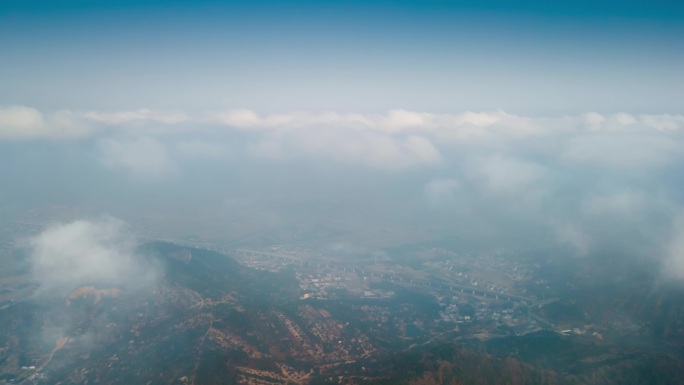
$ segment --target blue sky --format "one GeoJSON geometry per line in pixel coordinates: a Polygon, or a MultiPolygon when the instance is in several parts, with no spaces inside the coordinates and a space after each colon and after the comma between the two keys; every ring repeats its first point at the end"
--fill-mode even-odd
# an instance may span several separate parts
{"type": "Polygon", "coordinates": [[[303,1],[205,2],[63,1],[4,1],[0,6],[0,50],[4,53],[0,69],[0,104],[19,104],[48,109],[107,110],[150,108],[197,111],[244,107],[266,112],[297,110],[360,112],[380,112],[395,108],[447,113],[498,110],[536,115],[554,115],[585,112],[680,113],[684,87],[681,63],[684,58],[684,6],[672,2],[571,2],[505,1],[465,2],[433,1],[374,2],[346,1],[323,2],[303,1]]]}

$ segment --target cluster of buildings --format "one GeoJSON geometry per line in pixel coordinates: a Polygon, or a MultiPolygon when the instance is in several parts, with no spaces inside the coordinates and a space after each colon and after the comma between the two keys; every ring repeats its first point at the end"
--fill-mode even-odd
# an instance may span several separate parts
{"type": "MultiPolygon", "coordinates": [[[[395,292],[387,289],[383,290],[373,286],[373,282],[389,282],[406,287],[421,287],[436,298],[440,308],[438,318],[434,320],[455,329],[483,331],[487,333],[512,333],[521,335],[540,329],[540,321],[525,310],[534,298],[524,297],[524,293],[517,283],[529,279],[531,271],[519,262],[494,253],[461,256],[447,251],[438,251],[417,270],[402,268],[396,271],[379,265],[362,267],[353,267],[341,265],[321,257],[311,258],[291,250],[268,249],[264,251],[244,250],[236,256],[245,266],[270,271],[279,271],[293,266],[302,294],[301,298],[332,299],[342,290],[360,299],[379,300],[389,300],[396,296],[395,292]]],[[[377,319],[379,326],[387,321],[389,317],[385,316],[377,319]]]]}
{"type": "Polygon", "coordinates": [[[465,326],[470,324],[493,331],[502,327],[515,334],[520,335],[528,333],[540,329],[535,319],[529,316],[528,312],[519,303],[513,303],[503,304],[495,302],[481,300],[475,297],[465,296],[448,296],[443,297],[438,297],[440,308],[440,321],[465,326]]]}
{"type": "Polygon", "coordinates": [[[516,283],[527,281],[533,272],[516,261],[507,259],[503,256],[488,254],[477,254],[477,256],[452,256],[447,259],[431,260],[423,263],[424,268],[437,276],[442,276],[453,282],[482,289],[501,294],[525,294],[524,289],[518,289],[516,283]]]}

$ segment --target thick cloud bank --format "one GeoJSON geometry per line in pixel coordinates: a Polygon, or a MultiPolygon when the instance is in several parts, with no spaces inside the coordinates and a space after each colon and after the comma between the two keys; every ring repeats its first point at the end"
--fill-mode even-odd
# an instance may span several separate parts
{"type": "Polygon", "coordinates": [[[465,112],[457,114],[438,114],[397,109],[381,114],[295,111],[275,114],[260,114],[247,108],[191,114],[175,111],[156,111],[145,109],[115,112],[81,112],[66,110],[45,113],[29,106],[0,106],[0,141],[57,140],[81,140],[98,137],[102,163],[115,170],[125,170],[137,176],[169,175],[176,165],[172,156],[226,158],[225,154],[237,152],[237,156],[279,161],[288,160],[322,160],[394,171],[419,167],[436,167],[444,164],[451,151],[488,148],[502,153],[513,145],[544,154],[543,148],[553,152],[555,161],[565,164],[606,167],[616,170],[628,170],[667,166],[684,151],[681,139],[684,126],[684,115],[638,115],[625,113],[607,114],[589,113],[572,116],[548,117],[528,117],[502,112],[465,112]],[[537,147],[526,147],[532,143],[537,147]]]}
{"type": "MultiPolygon", "coordinates": [[[[7,106],[0,109],[0,162],[10,176],[7,185],[19,200],[36,192],[34,180],[52,184],[73,201],[72,195],[100,203],[105,197],[119,205],[136,205],[150,215],[165,215],[175,210],[187,212],[214,212],[232,202],[251,202],[238,205],[246,214],[241,220],[254,220],[258,217],[290,221],[295,211],[313,215],[314,201],[331,212],[330,220],[343,216],[344,207],[359,208],[359,201],[372,207],[383,207],[412,226],[422,223],[430,227],[430,234],[455,235],[492,247],[531,246],[535,243],[564,245],[578,256],[613,255],[650,259],[672,279],[684,278],[681,214],[684,210],[684,116],[668,114],[598,113],[544,117],[523,116],[500,111],[447,114],[396,109],[381,113],[291,111],[276,113],[262,113],[247,109],[196,112],[139,110],[111,112],[41,111],[25,106],[7,106]],[[83,187],[84,174],[97,185],[83,187]]],[[[82,236],[91,241],[74,244],[94,245],[106,255],[131,255],[130,246],[103,247],[111,244],[106,236],[122,237],[116,224],[79,222],[51,229],[35,240],[37,270],[47,284],[73,275],[88,280],[79,269],[115,281],[116,276],[130,274],[127,263],[99,270],[111,260],[72,262],[76,251],[61,252],[65,247],[44,246],[54,231],[64,238],[82,236]],[[51,278],[51,254],[57,253],[71,267],[51,278]]],[[[364,218],[353,219],[363,225],[364,218]]]]}
{"type": "Polygon", "coordinates": [[[32,272],[32,277],[38,284],[42,293],[64,294],[82,285],[95,285],[99,287],[113,287],[136,288],[153,282],[157,276],[157,271],[149,262],[143,261],[135,251],[136,241],[126,230],[122,221],[108,217],[96,221],[80,220],[69,223],[53,225],[30,240],[32,272]]]}

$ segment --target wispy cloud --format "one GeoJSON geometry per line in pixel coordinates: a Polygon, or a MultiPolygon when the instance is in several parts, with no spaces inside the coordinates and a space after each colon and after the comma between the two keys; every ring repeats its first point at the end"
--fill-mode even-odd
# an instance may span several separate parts
{"type": "Polygon", "coordinates": [[[97,287],[140,288],[155,281],[158,277],[158,271],[150,262],[142,259],[135,251],[136,241],[126,229],[125,224],[119,220],[109,217],[96,220],[81,220],[53,225],[29,240],[31,271],[31,277],[39,286],[39,293],[63,296],[82,285],[96,285],[97,287]]]}
{"type": "Polygon", "coordinates": [[[626,133],[609,135],[603,134],[579,136],[568,141],[560,157],[564,161],[617,169],[636,170],[666,165],[681,156],[684,151],[682,142],[670,137],[656,134],[647,135],[626,133]]]}
{"type": "Polygon", "coordinates": [[[663,266],[663,272],[667,277],[679,280],[684,280],[684,213],[679,213],[681,214],[677,217],[671,230],[672,233],[669,238],[666,248],[666,261],[663,266]]]}
{"type": "Polygon", "coordinates": [[[101,161],[108,167],[117,170],[123,170],[129,172],[138,177],[145,178],[165,176],[174,171],[175,166],[168,154],[166,146],[162,143],[154,139],[146,137],[120,140],[110,138],[99,141],[98,146],[102,152],[101,161]]]}

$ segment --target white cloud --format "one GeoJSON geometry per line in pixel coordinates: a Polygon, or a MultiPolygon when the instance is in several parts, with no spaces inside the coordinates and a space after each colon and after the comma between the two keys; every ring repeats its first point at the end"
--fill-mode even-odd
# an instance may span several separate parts
{"type": "Polygon", "coordinates": [[[282,114],[275,114],[261,115],[249,109],[237,109],[207,114],[206,122],[217,123],[237,128],[248,129],[269,129],[283,131],[319,126],[334,127],[341,127],[349,129],[365,129],[392,134],[454,128],[470,125],[477,127],[485,127],[501,121],[503,117],[513,117],[503,112],[489,113],[476,113],[468,112],[456,115],[442,115],[398,109],[391,110],[384,114],[366,114],[352,113],[342,114],[330,111],[321,113],[299,112],[293,112],[282,114]]]}
{"type": "MultiPolygon", "coordinates": [[[[198,119],[182,112],[167,112],[145,109],[117,112],[90,111],[85,113],[66,111],[45,114],[35,109],[21,106],[0,107],[0,139],[80,139],[98,135],[113,135],[113,128],[130,138],[142,138],[125,142],[108,139],[98,140],[105,153],[106,164],[132,170],[141,175],[161,175],[173,167],[172,155],[219,160],[225,158],[225,144],[239,136],[252,155],[276,159],[284,159],[309,157],[395,170],[421,165],[437,165],[457,151],[503,154],[523,158],[539,154],[548,161],[583,167],[604,167],[623,170],[642,169],[665,166],[680,158],[684,150],[681,136],[684,119],[682,115],[637,115],[624,113],[608,114],[589,113],[576,116],[548,117],[527,117],[499,111],[489,112],[465,112],[458,114],[440,114],[397,109],[378,114],[298,111],[263,115],[246,108],[206,113],[198,119]],[[147,157],[141,147],[146,147],[151,152],[147,157]],[[166,148],[175,149],[173,154],[167,153],[166,148]]],[[[504,175],[495,175],[498,166],[488,171],[486,163],[481,171],[487,174],[493,188],[504,175]]]]}
{"type": "Polygon", "coordinates": [[[94,121],[110,125],[119,125],[132,123],[149,122],[168,124],[175,124],[190,121],[190,117],[183,113],[175,112],[163,112],[146,109],[139,109],[132,111],[110,112],[101,112],[91,111],[84,114],[84,118],[94,121]]]}
{"type": "Polygon", "coordinates": [[[414,112],[401,109],[396,110],[390,110],[382,120],[379,120],[373,124],[377,129],[383,129],[389,132],[401,132],[406,130],[435,127],[435,116],[431,114],[414,112]]]}
{"type": "Polygon", "coordinates": [[[641,115],[639,120],[645,125],[649,127],[653,128],[659,131],[676,131],[681,130],[684,125],[684,116],[680,115],[669,115],[641,115]]]}
{"type": "Polygon", "coordinates": [[[625,133],[634,132],[649,133],[672,133],[677,131],[684,127],[684,116],[680,115],[646,115],[644,114],[636,116],[628,113],[621,112],[616,114],[603,115],[595,113],[588,113],[583,115],[583,126],[589,131],[602,132],[625,133]]]}
{"type": "Polygon", "coordinates": [[[0,132],[6,137],[13,137],[32,136],[45,125],[42,113],[35,109],[22,106],[9,106],[0,109],[0,132]]]}
{"type": "Polygon", "coordinates": [[[210,114],[206,121],[227,125],[238,128],[246,128],[259,126],[264,124],[262,118],[256,113],[248,109],[234,109],[236,110],[231,110],[210,114]]]}
{"type": "MultiPolygon", "coordinates": [[[[183,112],[175,111],[159,111],[141,108],[136,110],[112,112],[102,111],[91,111],[83,113],[72,113],[80,119],[111,125],[139,124],[150,123],[173,124],[188,122],[199,124],[218,124],[239,128],[252,128],[285,130],[318,126],[330,126],[368,129],[392,134],[421,131],[441,131],[448,132],[466,127],[486,129],[489,134],[513,136],[546,134],[574,127],[579,129],[578,134],[583,130],[594,131],[646,131],[675,132],[684,127],[684,115],[635,115],[624,113],[604,115],[592,112],[577,116],[549,117],[526,117],[507,113],[502,111],[486,112],[473,112],[469,111],[457,114],[438,114],[400,109],[390,110],[383,114],[340,113],[329,111],[319,113],[299,111],[261,115],[251,109],[237,109],[205,113],[203,118],[197,119],[183,112]]],[[[43,127],[45,123],[44,114],[33,108],[21,106],[7,106],[0,109],[0,121],[4,127],[30,128],[43,127]]]]}
{"type": "Polygon", "coordinates": [[[23,106],[18,106],[14,106],[0,107],[0,139],[13,140],[54,139],[78,139],[86,137],[93,133],[93,128],[82,121],[78,115],[66,110],[58,111],[47,116],[36,109],[23,106]]]}
{"type": "Polygon", "coordinates": [[[173,172],[175,167],[169,156],[165,145],[157,140],[150,138],[144,137],[139,139],[127,140],[104,139],[99,142],[99,147],[102,153],[102,162],[107,166],[114,169],[122,169],[130,172],[134,175],[141,178],[158,177],[167,175],[173,172]]]}
{"type": "Polygon", "coordinates": [[[602,126],[606,119],[603,115],[594,112],[590,112],[582,115],[583,125],[589,130],[599,130],[602,126]]]}
{"type": "Polygon", "coordinates": [[[123,223],[113,218],[109,217],[94,221],[80,220],[69,223],[53,225],[29,240],[31,269],[31,275],[34,281],[39,284],[41,292],[63,295],[79,286],[85,285],[139,287],[154,281],[157,275],[156,269],[148,262],[144,262],[135,252],[136,240],[127,232],[123,223]]]}
{"type": "Polygon", "coordinates": [[[432,165],[441,162],[442,158],[439,150],[427,139],[419,136],[395,137],[372,132],[352,133],[341,130],[322,128],[318,130],[305,130],[289,133],[282,133],[275,135],[267,135],[256,145],[252,147],[252,152],[255,156],[281,160],[285,159],[320,158],[343,163],[363,165],[379,169],[396,170],[422,165],[432,165]]]}
{"type": "Polygon", "coordinates": [[[270,114],[262,116],[249,109],[235,109],[207,114],[204,122],[224,125],[243,130],[268,130],[276,132],[283,132],[318,127],[333,127],[351,129],[375,129],[381,126],[387,120],[386,116],[356,114],[341,114],[334,112],[313,113],[298,111],[281,114],[270,114]]]}
{"type": "Polygon", "coordinates": [[[618,113],[613,116],[613,117],[616,122],[623,126],[627,126],[629,125],[636,124],[637,120],[633,115],[625,113],[618,113]]]}

